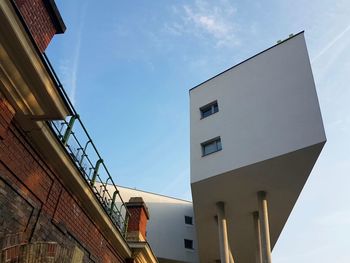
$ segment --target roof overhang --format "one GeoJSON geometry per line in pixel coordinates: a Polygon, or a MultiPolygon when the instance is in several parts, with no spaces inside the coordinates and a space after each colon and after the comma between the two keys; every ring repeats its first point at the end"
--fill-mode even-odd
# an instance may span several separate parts
{"type": "Polygon", "coordinates": [[[18,113],[22,113],[32,119],[42,119],[46,120],[57,119],[62,119],[69,115],[70,111],[65,101],[52,78],[51,74],[43,62],[33,43],[28,35],[10,1],[0,1],[0,40],[0,90],[5,96],[18,113]]]}

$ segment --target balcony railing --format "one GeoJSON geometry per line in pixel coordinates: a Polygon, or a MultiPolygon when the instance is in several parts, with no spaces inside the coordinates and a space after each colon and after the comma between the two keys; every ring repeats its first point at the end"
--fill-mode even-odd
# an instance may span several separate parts
{"type": "Polygon", "coordinates": [[[65,120],[61,120],[49,121],[47,122],[68,154],[86,182],[94,193],[102,207],[114,224],[125,237],[127,229],[129,214],[121,196],[106,165],[98,151],[93,141],[71,102],[64,89],[46,54],[43,54],[42,57],[58,88],[65,99],[73,114],[65,120]]]}
{"type": "Polygon", "coordinates": [[[71,113],[65,120],[48,121],[47,123],[54,133],[59,141],[62,145],[80,173],[82,177],[93,192],[102,207],[113,223],[125,238],[130,215],[108,169],[104,162],[87,130],[70,100],[61,83],[53,67],[45,53],[42,54],[36,44],[33,37],[15,3],[11,1],[21,21],[37,52],[50,75],[63,99],[71,113]]]}

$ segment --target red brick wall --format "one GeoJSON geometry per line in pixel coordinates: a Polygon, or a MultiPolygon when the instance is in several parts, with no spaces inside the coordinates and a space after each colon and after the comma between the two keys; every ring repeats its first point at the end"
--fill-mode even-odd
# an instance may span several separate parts
{"type": "Polygon", "coordinates": [[[4,248],[6,236],[17,234],[21,236],[21,242],[56,242],[65,247],[78,246],[84,253],[84,262],[125,262],[113,248],[98,227],[89,217],[87,211],[83,210],[75,196],[64,187],[60,180],[60,175],[53,172],[46,163],[42,160],[13,119],[13,115],[4,100],[0,98],[0,226],[0,250],[4,248]]]}
{"type": "Polygon", "coordinates": [[[38,47],[41,52],[44,52],[56,32],[56,29],[44,2],[45,0],[16,0],[14,1],[25,21],[38,47]]]}
{"type": "Polygon", "coordinates": [[[128,210],[130,214],[130,216],[128,224],[128,232],[139,231],[146,240],[146,235],[147,221],[148,221],[146,213],[142,205],[139,206],[134,206],[128,207],[128,210]]]}
{"type": "Polygon", "coordinates": [[[56,211],[53,220],[59,224],[64,224],[66,229],[70,232],[75,233],[76,238],[79,240],[83,240],[85,244],[87,249],[95,255],[103,255],[102,251],[103,247],[100,245],[105,241],[102,235],[81,209],[77,203],[73,198],[67,191],[63,189],[60,196],[56,211]]]}

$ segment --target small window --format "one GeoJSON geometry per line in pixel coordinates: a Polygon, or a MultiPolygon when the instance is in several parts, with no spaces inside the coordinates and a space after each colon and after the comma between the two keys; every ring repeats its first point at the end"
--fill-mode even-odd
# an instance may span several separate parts
{"type": "Polygon", "coordinates": [[[184,244],[185,248],[189,249],[193,249],[191,250],[195,249],[193,247],[193,240],[185,239],[184,240],[184,244]]]}
{"type": "Polygon", "coordinates": [[[185,216],[185,224],[192,225],[193,225],[193,218],[190,216],[185,216]]]}
{"type": "Polygon", "coordinates": [[[202,156],[205,156],[218,151],[222,150],[221,140],[220,137],[217,137],[201,144],[202,148],[202,156]]]}
{"type": "Polygon", "coordinates": [[[200,108],[201,116],[202,119],[207,117],[219,111],[218,105],[217,101],[213,101],[215,102],[212,102],[200,108]]]}

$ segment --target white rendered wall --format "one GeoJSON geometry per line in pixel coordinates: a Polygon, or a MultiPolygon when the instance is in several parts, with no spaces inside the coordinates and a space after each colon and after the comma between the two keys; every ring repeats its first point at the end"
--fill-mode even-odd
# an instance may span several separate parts
{"type": "Polygon", "coordinates": [[[118,189],[125,203],[132,197],[142,197],[149,210],[150,218],[147,225],[147,240],[155,254],[159,258],[172,260],[175,262],[198,262],[198,256],[195,225],[186,225],[184,216],[191,216],[194,224],[193,207],[191,202],[142,191],[118,186],[118,189]],[[184,249],[184,239],[189,239],[194,241],[194,250],[184,249]]]}
{"type": "Polygon", "coordinates": [[[301,33],[198,86],[190,91],[191,165],[191,184],[216,175],[290,152],[324,141],[325,136],[317,96],[303,33],[301,33]],[[217,136],[221,137],[222,147],[221,151],[202,157],[201,143],[217,136]],[[218,100],[219,112],[201,120],[199,108],[215,100],[218,100]]]}

